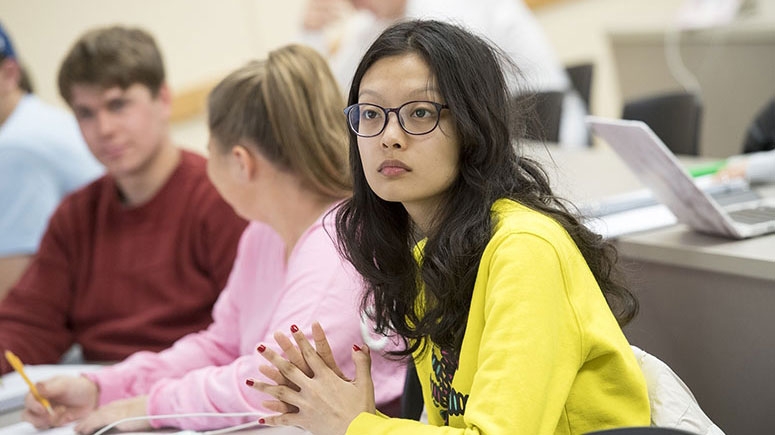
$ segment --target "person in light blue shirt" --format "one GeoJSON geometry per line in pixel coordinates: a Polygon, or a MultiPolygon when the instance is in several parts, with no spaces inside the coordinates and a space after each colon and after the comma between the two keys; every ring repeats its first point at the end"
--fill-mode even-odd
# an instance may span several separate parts
{"type": "Polygon", "coordinates": [[[94,179],[103,172],[101,165],[94,158],[83,140],[75,119],[65,111],[46,104],[32,93],[32,87],[18,59],[7,33],[0,24],[0,300],[20,276],[36,251],[50,216],[65,195],[94,179]]]}

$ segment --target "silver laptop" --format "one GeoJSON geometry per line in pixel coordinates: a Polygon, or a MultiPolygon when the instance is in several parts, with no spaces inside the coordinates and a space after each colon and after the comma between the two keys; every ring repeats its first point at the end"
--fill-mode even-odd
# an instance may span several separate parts
{"type": "Polygon", "coordinates": [[[742,239],[775,232],[775,198],[764,199],[756,197],[744,202],[722,205],[696,185],[689,174],[654,132],[643,122],[587,116],[587,123],[596,135],[605,140],[609,145],[630,168],[644,185],[651,189],[655,197],[668,207],[677,219],[697,231],[737,239],[742,239]]]}

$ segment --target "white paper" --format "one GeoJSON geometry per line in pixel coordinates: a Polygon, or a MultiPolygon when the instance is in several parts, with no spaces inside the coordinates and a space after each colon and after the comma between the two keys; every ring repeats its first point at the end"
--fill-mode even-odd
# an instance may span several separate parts
{"type": "MultiPolygon", "coordinates": [[[[29,388],[19,374],[15,372],[11,372],[2,377],[2,384],[0,384],[0,413],[4,413],[23,408],[24,398],[29,391],[29,388]]],[[[32,382],[42,381],[58,375],[71,375],[76,376],[86,372],[92,372],[100,369],[103,366],[97,365],[71,365],[63,364],[61,365],[35,365],[25,366],[25,372],[32,382]]]]}
{"type": "MultiPolygon", "coordinates": [[[[295,427],[255,427],[251,428],[246,425],[233,426],[234,427],[208,431],[204,432],[199,432],[188,430],[164,429],[141,432],[118,432],[122,435],[147,435],[151,434],[186,435],[217,435],[230,433],[239,434],[250,434],[259,433],[262,435],[312,435],[307,432],[295,427]]],[[[75,435],[73,428],[76,424],[74,423],[61,427],[38,431],[30,424],[26,422],[23,422],[0,428],[0,435],[75,435]]],[[[116,433],[114,430],[109,433],[116,433]]]]}
{"type": "Polygon", "coordinates": [[[62,427],[39,431],[30,424],[26,422],[23,422],[0,428],[0,435],[74,435],[73,425],[70,425],[62,427]]]}
{"type": "Polygon", "coordinates": [[[611,214],[596,218],[591,218],[585,221],[586,226],[591,230],[601,235],[605,238],[615,238],[624,235],[668,226],[676,224],[677,220],[674,214],[664,205],[653,205],[655,206],[644,207],[611,214]]]}
{"type": "MultiPolygon", "coordinates": [[[[43,430],[37,430],[30,424],[26,422],[22,422],[1,428],[0,429],[0,435],[75,435],[74,428],[75,424],[70,424],[65,426],[43,430]]],[[[123,435],[137,435],[158,434],[162,433],[170,435],[195,435],[200,434],[199,432],[187,431],[174,431],[156,430],[158,431],[138,432],[119,432],[123,435]]]]}

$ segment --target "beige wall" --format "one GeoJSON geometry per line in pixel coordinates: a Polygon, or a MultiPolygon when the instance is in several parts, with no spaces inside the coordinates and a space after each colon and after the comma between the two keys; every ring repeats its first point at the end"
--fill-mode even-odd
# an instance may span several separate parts
{"type": "MultiPolygon", "coordinates": [[[[553,42],[561,58],[566,64],[592,60],[595,64],[591,109],[594,114],[615,117],[621,115],[622,101],[658,93],[680,90],[683,83],[692,87],[702,100],[703,114],[700,129],[700,153],[704,156],[718,158],[740,153],[745,131],[755,115],[775,93],[775,0],[745,0],[738,16],[728,25],[706,29],[677,32],[677,20],[685,0],[567,0],[537,10],[537,15],[553,42]],[[680,57],[671,57],[669,63],[667,53],[680,53],[680,57]],[[681,74],[682,65],[690,74],[681,74]]],[[[718,0],[691,0],[697,3],[713,3],[718,0]]]]}
{"type": "Polygon", "coordinates": [[[566,64],[593,61],[595,66],[591,99],[591,111],[600,116],[619,116],[620,98],[616,73],[606,35],[607,30],[612,28],[645,26],[660,27],[668,25],[673,19],[681,3],[679,0],[574,0],[555,3],[537,10],[536,14],[554,45],[561,60],[566,64]]]}
{"type": "MultiPolygon", "coordinates": [[[[92,27],[118,23],[145,27],[155,36],[165,58],[169,82],[174,92],[216,80],[249,59],[263,56],[271,49],[287,41],[292,37],[304,0],[285,0],[281,2],[265,0],[136,0],[124,1],[102,0],[0,0],[0,20],[11,35],[17,51],[29,69],[38,94],[47,101],[64,106],[56,89],[56,72],[64,54],[79,35],[92,27]]],[[[204,150],[206,138],[203,116],[173,127],[173,135],[178,142],[198,150],[204,150]]]]}
{"type": "MultiPolygon", "coordinates": [[[[143,26],[155,35],[165,55],[170,83],[174,92],[216,80],[248,59],[262,56],[270,49],[292,39],[305,0],[219,0],[138,0],[124,1],[102,0],[0,0],[0,18],[12,36],[19,52],[30,69],[39,94],[48,101],[61,104],[55,85],[56,70],[65,51],[80,33],[94,26],[120,23],[143,26]]],[[[618,116],[621,106],[621,93],[606,33],[609,29],[649,28],[654,29],[668,28],[673,22],[683,0],[563,0],[538,8],[536,14],[556,48],[560,59],[567,64],[591,60],[596,63],[592,100],[592,113],[605,116],[618,116]]],[[[207,138],[202,116],[174,126],[176,140],[200,150],[207,138]]],[[[775,23],[775,0],[758,0],[757,17],[775,23]]]]}
{"type": "Polygon", "coordinates": [[[182,88],[217,78],[250,58],[264,55],[268,50],[289,39],[304,0],[285,0],[281,2],[261,0],[133,0],[129,1],[95,0],[0,0],[0,19],[11,34],[17,50],[29,67],[40,94],[47,99],[56,99],[55,77],[58,66],[65,52],[79,35],[89,28],[117,23],[142,26],[155,35],[165,57],[169,81],[173,87],[182,88]]]}

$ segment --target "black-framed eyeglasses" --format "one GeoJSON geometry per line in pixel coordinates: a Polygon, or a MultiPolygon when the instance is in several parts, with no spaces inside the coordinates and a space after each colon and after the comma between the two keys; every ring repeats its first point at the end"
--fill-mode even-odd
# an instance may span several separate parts
{"type": "Polygon", "coordinates": [[[429,101],[409,101],[396,108],[385,108],[375,104],[363,103],[354,104],[345,108],[344,112],[347,116],[349,128],[358,136],[367,138],[376,136],[382,133],[387,125],[391,111],[396,113],[400,125],[405,132],[412,135],[422,135],[427,134],[434,130],[439,124],[441,110],[448,109],[447,105],[429,101]]]}

